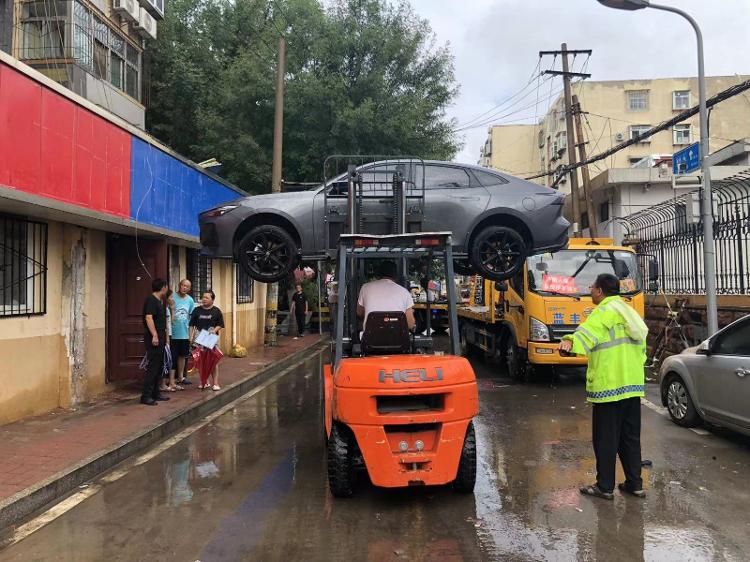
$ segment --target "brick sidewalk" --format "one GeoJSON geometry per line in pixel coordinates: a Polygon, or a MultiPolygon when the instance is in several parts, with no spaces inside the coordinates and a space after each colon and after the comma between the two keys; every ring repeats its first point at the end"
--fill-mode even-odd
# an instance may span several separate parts
{"type": "Polygon", "coordinates": [[[237,387],[264,372],[321,342],[319,336],[313,335],[298,339],[280,337],[276,348],[250,348],[247,357],[242,359],[224,358],[219,366],[222,391],[197,390],[197,374],[193,378],[194,384],[186,387],[185,391],[167,393],[171,400],[152,407],[139,405],[140,389],[136,384],[116,390],[75,411],[59,410],[43,415],[0,426],[0,508],[7,508],[9,502],[20,500],[57,476],[63,477],[65,472],[80,466],[118,445],[140,438],[146,430],[177,419],[181,413],[197,410],[209,412],[222,406],[209,408],[211,401],[221,402],[221,395],[229,392],[233,397],[241,389],[237,387]]]}

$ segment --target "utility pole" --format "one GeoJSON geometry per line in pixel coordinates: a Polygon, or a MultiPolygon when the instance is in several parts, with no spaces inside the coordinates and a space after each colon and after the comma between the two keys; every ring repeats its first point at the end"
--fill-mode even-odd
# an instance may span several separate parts
{"type": "MultiPolygon", "coordinates": [[[[543,74],[559,75],[563,77],[567,143],[567,149],[569,165],[573,167],[576,163],[575,142],[573,127],[572,102],[570,80],[572,76],[588,78],[591,74],[569,72],[568,54],[586,54],[591,56],[592,50],[567,50],[567,43],[562,43],[560,51],[539,51],[540,57],[546,55],[561,55],[562,61],[562,71],[546,70],[543,74]]],[[[573,234],[575,238],[580,235],[580,205],[577,170],[573,168],[570,173],[573,225],[573,234]]]]}
{"type": "MultiPolygon", "coordinates": [[[[582,175],[583,191],[588,218],[590,237],[594,238],[598,237],[598,231],[596,218],[594,212],[594,206],[593,204],[589,170],[587,164],[582,164],[581,169],[582,175]]],[[[580,162],[586,162],[587,156],[581,119],[581,108],[577,95],[572,95],[572,105],[576,128],[576,134],[578,141],[578,146],[580,162]]]]}
{"type": "MultiPolygon", "coordinates": [[[[276,193],[281,192],[283,123],[284,80],[285,66],[285,39],[282,35],[279,40],[275,100],[275,113],[273,147],[272,180],[271,192],[276,193]]],[[[271,347],[276,346],[277,340],[278,283],[267,284],[265,331],[265,345],[271,347]]]]}

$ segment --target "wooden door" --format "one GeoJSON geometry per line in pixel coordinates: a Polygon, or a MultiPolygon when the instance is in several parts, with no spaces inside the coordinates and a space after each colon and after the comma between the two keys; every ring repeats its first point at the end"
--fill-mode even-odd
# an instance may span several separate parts
{"type": "Polygon", "coordinates": [[[167,241],[138,238],[137,247],[135,238],[123,236],[112,236],[108,241],[107,296],[107,381],[141,379],[144,373],[138,368],[144,355],[142,310],[144,301],[151,291],[152,278],[167,278],[167,241]]]}

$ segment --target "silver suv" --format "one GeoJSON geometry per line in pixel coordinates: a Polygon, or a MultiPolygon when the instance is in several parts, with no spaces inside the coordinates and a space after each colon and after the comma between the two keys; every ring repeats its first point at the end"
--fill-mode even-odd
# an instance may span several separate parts
{"type": "Polygon", "coordinates": [[[565,195],[558,191],[482,167],[447,162],[398,159],[372,162],[353,167],[310,190],[251,196],[236,200],[202,213],[199,218],[202,254],[216,258],[234,258],[255,281],[273,282],[284,278],[300,261],[332,257],[339,236],[348,226],[347,196],[351,178],[356,176],[357,196],[362,211],[357,217],[357,233],[386,234],[394,231],[393,186],[396,179],[402,178],[407,191],[403,213],[407,232],[451,231],[457,274],[477,273],[495,281],[510,278],[521,268],[527,255],[558,250],[566,245],[569,222],[562,216],[565,195]]]}

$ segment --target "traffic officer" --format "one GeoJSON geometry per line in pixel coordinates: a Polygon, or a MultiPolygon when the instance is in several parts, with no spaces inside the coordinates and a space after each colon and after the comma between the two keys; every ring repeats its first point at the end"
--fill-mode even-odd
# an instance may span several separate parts
{"type": "Polygon", "coordinates": [[[613,500],[616,461],[618,454],[627,480],[617,486],[621,491],[645,498],[641,476],[640,426],[641,422],[640,398],[645,395],[645,378],[644,369],[648,328],[638,314],[619,295],[619,279],[611,274],[600,274],[590,288],[593,303],[597,306],[585,322],[578,327],[574,333],[564,336],[559,347],[561,354],[588,355],[586,390],[587,400],[593,404],[593,446],[596,459],[597,479],[595,484],[579,488],[582,494],[613,500]]]}

